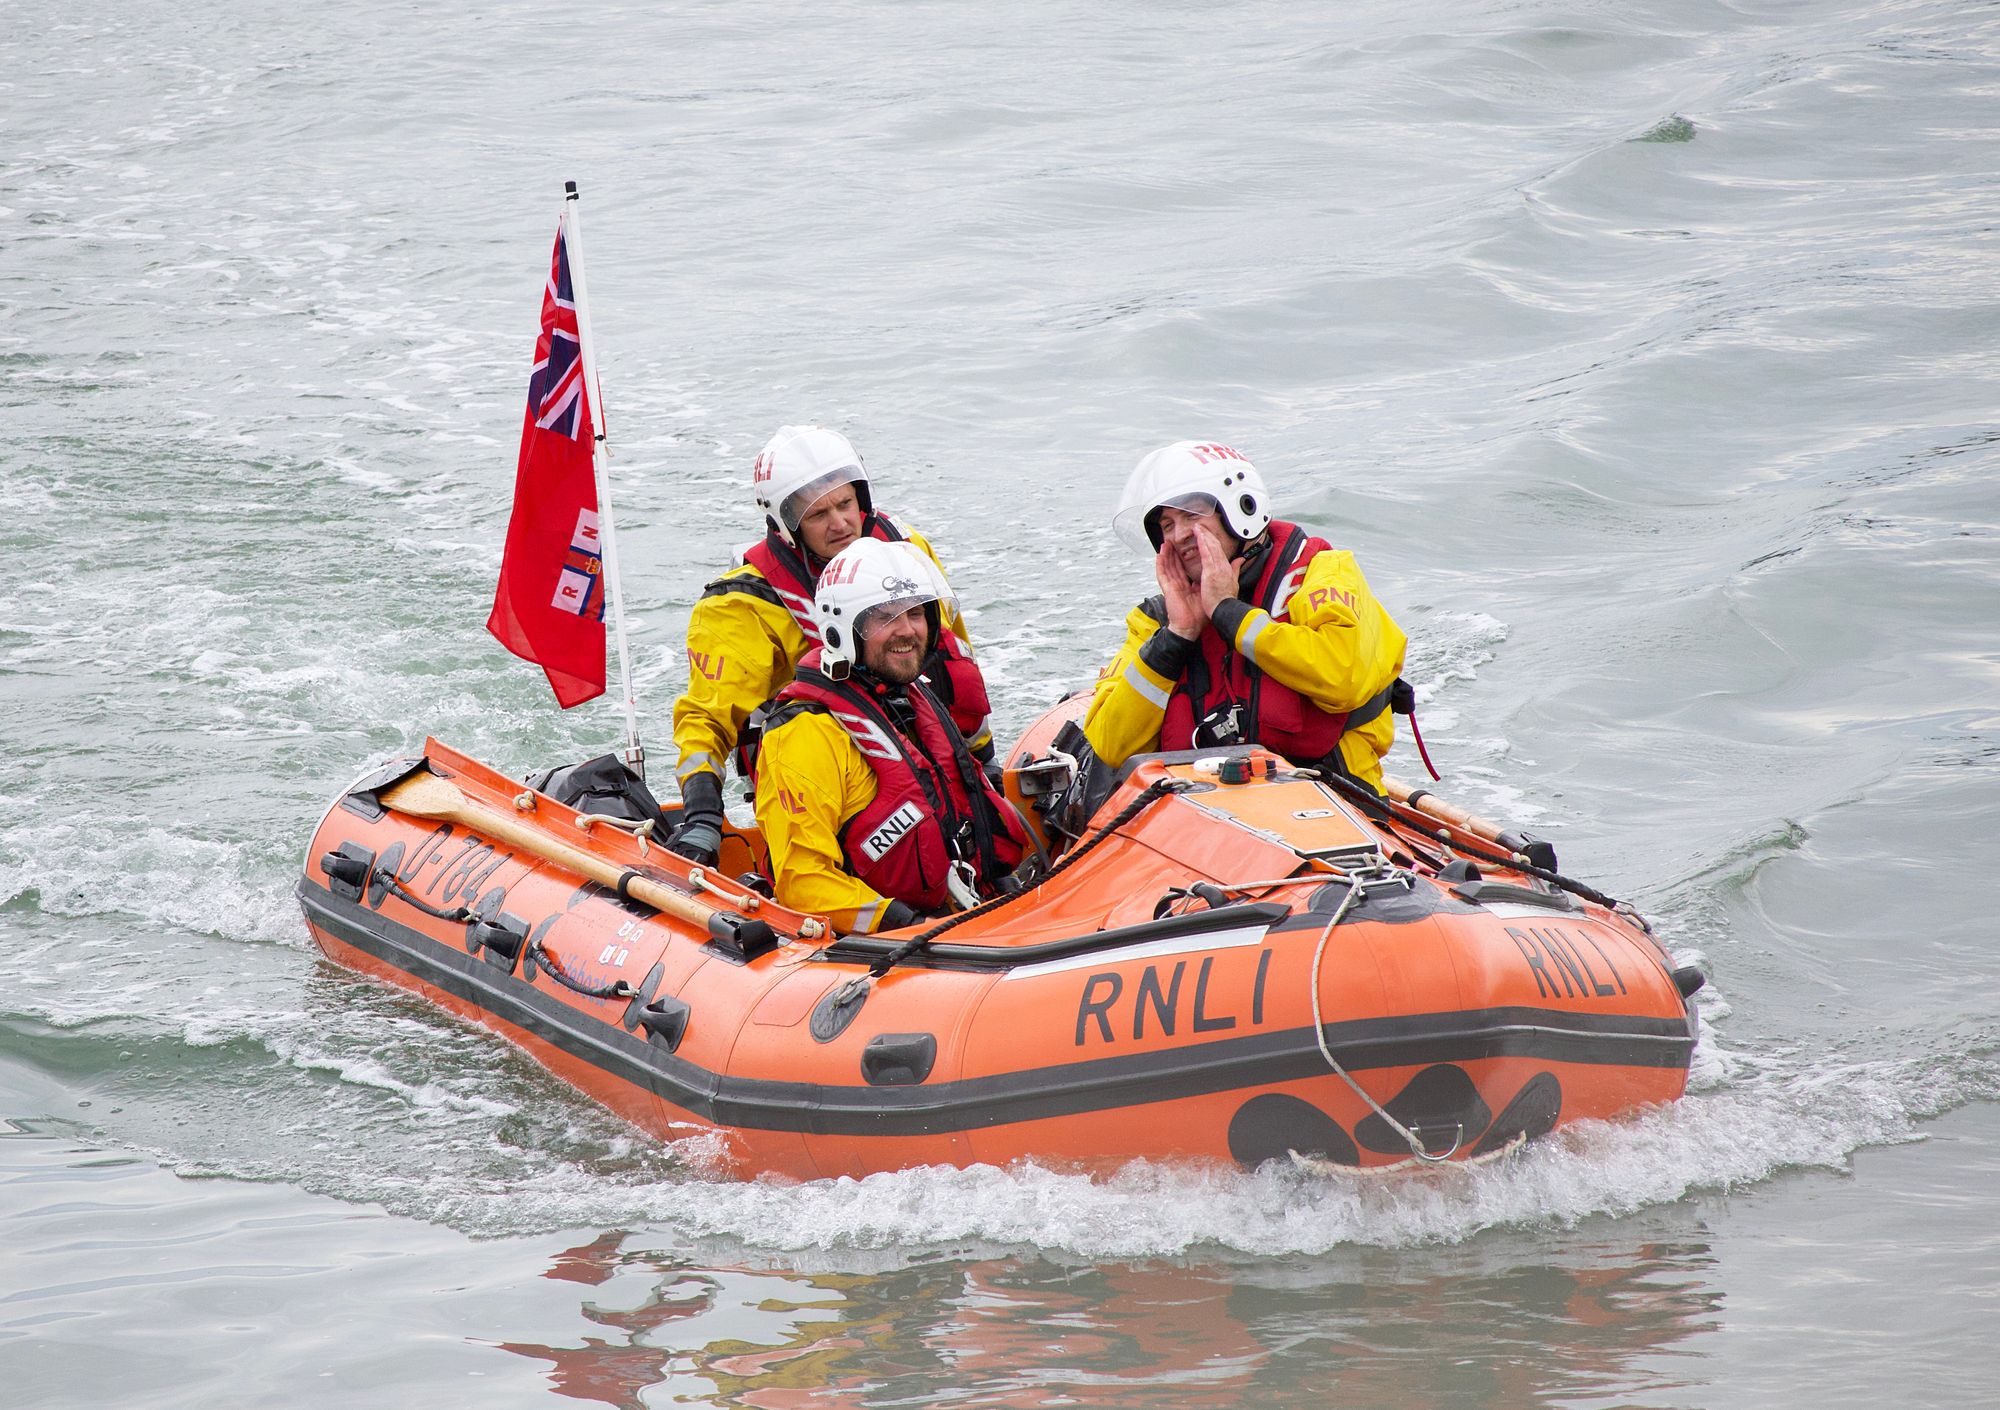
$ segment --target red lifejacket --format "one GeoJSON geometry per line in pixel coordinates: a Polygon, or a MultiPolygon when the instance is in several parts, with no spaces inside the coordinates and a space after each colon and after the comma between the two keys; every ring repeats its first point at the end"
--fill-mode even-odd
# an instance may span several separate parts
{"type": "Polygon", "coordinates": [[[849,868],[858,879],[881,894],[921,910],[939,910],[948,904],[947,876],[953,860],[971,864],[979,893],[986,896],[1021,860],[1030,841],[1025,824],[989,782],[935,696],[918,681],[905,688],[914,716],[914,741],[874,690],[854,680],[833,681],[820,670],[817,648],[800,661],[794,681],[779,694],[767,732],[799,709],[822,709],[847,731],[876,776],[877,796],[842,827],[840,841],[849,868]]]}
{"type": "MultiPolygon", "coordinates": [[[[1203,720],[1234,705],[1241,708],[1241,742],[1261,744],[1297,763],[1318,763],[1332,754],[1346,730],[1375,718],[1390,704],[1387,690],[1351,712],[1328,712],[1297,691],[1269,676],[1222,638],[1212,625],[1205,624],[1198,640],[1198,655],[1190,661],[1169,697],[1161,728],[1160,748],[1169,752],[1197,748],[1196,731],[1203,720]]],[[[1256,582],[1246,586],[1238,595],[1282,624],[1289,621],[1287,609],[1312,559],[1331,545],[1294,524],[1275,520],[1269,526],[1271,541],[1256,582]]]]}
{"type": "MultiPolygon", "coordinates": [[[[940,630],[938,643],[925,665],[925,675],[961,732],[970,737],[978,735],[991,711],[990,696],[978,664],[969,657],[955,633],[940,630]]],[[[744,561],[757,569],[775,596],[776,602],[790,612],[813,649],[821,642],[812,609],[818,574],[798,547],[784,540],[774,528],[768,530],[765,540],[744,551],[744,561]]],[[[869,511],[864,520],[863,535],[884,541],[904,541],[904,536],[886,516],[869,511]]],[[[739,579],[724,578],[709,586],[710,593],[720,590],[755,591],[739,579]]]]}

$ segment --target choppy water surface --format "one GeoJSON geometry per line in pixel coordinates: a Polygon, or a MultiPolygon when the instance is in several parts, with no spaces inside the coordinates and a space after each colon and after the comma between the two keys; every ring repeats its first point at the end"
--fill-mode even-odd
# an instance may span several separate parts
{"type": "Polygon", "coordinates": [[[528,1404],[554,1394],[611,1404],[1102,1405],[1765,1405],[1983,1402],[2000,1367],[1990,1332],[2000,1231],[2000,976],[1988,891],[2000,864],[2000,467],[1999,14],[1980,3],[1232,6],[485,7],[459,18],[388,5],[155,7],[81,0],[10,27],[0,93],[0,1358],[13,1405],[528,1404]],[[317,811],[362,765],[436,734],[512,770],[599,752],[618,729],[608,705],[557,716],[537,675],[484,637],[542,275],[563,178],[582,183],[646,731],[662,756],[686,610],[708,575],[750,534],[748,459],[780,421],[829,420],[863,448],[884,499],[941,543],[1012,731],[1106,659],[1147,576],[1108,533],[1115,487],[1145,448],[1190,434],[1239,444],[1299,517],[1355,551],[1410,633],[1427,734],[1456,798],[1557,837],[1568,870],[1636,900],[1712,979],[1692,1095],[1672,1110],[1562,1136],[1484,1170],[1375,1182],[1137,1168],[1100,1183],[1035,1169],[929,1172],[791,1187],[704,1180],[696,1153],[648,1144],[498,1041],[320,962],[289,895],[317,811]]]}

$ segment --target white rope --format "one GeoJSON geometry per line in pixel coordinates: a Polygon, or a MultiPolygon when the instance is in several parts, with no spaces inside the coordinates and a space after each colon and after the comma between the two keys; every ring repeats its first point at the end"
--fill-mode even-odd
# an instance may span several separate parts
{"type": "Polygon", "coordinates": [[[592,826],[599,823],[629,833],[637,841],[641,858],[649,856],[648,838],[653,826],[653,820],[628,820],[602,814],[578,813],[574,820],[577,828],[587,834],[591,831],[592,826]]]}
{"type": "MultiPolygon", "coordinates": [[[[755,913],[763,906],[765,898],[750,890],[732,890],[715,882],[715,873],[699,865],[689,867],[689,880],[697,887],[727,901],[744,913],[755,913]]],[[[797,926],[797,933],[800,938],[809,940],[820,938],[827,933],[827,925],[818,918],[808,915],[802,917],[797,926]]]]}
{"type": "Polygon", "coordinates": [[[729,902],[743,912],[753,913],[762,907],[763,897],[752,892],[733,890],[717,883],[713,873],[703,866],[696,865],[689,868],[689,879],[696,886],[729,902]]]}
{"type": "Polygon", "coordinates": [[[1321,885],[1336,883],[1343,878],[1328,872],[1310,872],[1294,876],[1265,880],[1249,881],[1217,886],[1219,890],[1226,893],[1248,893],[1254,891],[1277,889],[1281,887],[1306,884],[1321,885]]]}
{"type": "MultiPolygon", "coordinates": [[[[1372,1178],[1391,1175],[1420,1168],[1433,1168],[1438,1161],[1420,1161],[1414,1158],[1406,1158],[1383,1166],[1361,1167],[1347,1165],[1290,1151],[1294,1167],[1314,1174],[1372,1178]]],[[[1522,1131],[1502,1145],[1486,1152],[1470,1156],[1458,1163],[1460,1167],[1471,1168],[1491,1164],[1515,1153],[1525,1145],[1529,1137],[1522,1131]]]]}
{"type": "Polygon", "coordinates": [[[1334,1056],[1327,1041],[1320,1002],[1321,967],[1328,942],[1333,932],[1369,885],[1389,882],[1408,886],[1408,879],[1401,875],[1371,880],[1349,877],[1349,890],[1334,913],[1317,944],[1310,973],[1310,995],[1315,1036],[1321,1053],[1333,1071],[1391,1128],[1405,1140],[1417,1161],[1427,1164],[1439,1164],[1448,1161],[1463,1142],[1463,1123],[1451,1147],[1442,1154],[1431,1154],[1418,1136],[1391,1116],[1342,1066],[1334,1056]]]}

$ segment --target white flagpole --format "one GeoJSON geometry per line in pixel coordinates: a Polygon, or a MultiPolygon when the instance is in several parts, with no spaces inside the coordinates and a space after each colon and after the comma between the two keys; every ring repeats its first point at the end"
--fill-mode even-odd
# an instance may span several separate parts
{"type": "Polygon", "coordinates": [[[627,727],[626,763],[644,779],[644,753],[638,738],[635,697],[632,686],[612,509],[608,491],[606,464],[610,454],[604,406],[599,381],[587,301],[576,182],[565,182],[564,227],[578,327],[583,376],[588,390],[593,423],[593,468],[599,508],[600,536],[616,642],[627,727]]]}

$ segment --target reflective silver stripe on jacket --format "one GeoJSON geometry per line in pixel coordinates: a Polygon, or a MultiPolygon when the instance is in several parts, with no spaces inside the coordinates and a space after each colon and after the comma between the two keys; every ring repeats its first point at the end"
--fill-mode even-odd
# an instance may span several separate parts
{"type": "Polygon", "coordinates": [[[1127,666],[1122,680],[1158,708],[1164,710],[1168,704],[1169,692],[1155,685],[1142,674],[1136,663],[1127,666]]]}
{"type": "Polygon", "coordinates": [[[1250,657],[1254,661],[1254,644],[1261,635],[1272,623],[1273,619],[1269,614],[1254,608],[1249,617],[1249,624],[1237,649],[1239,653],[1250,657]]]}

